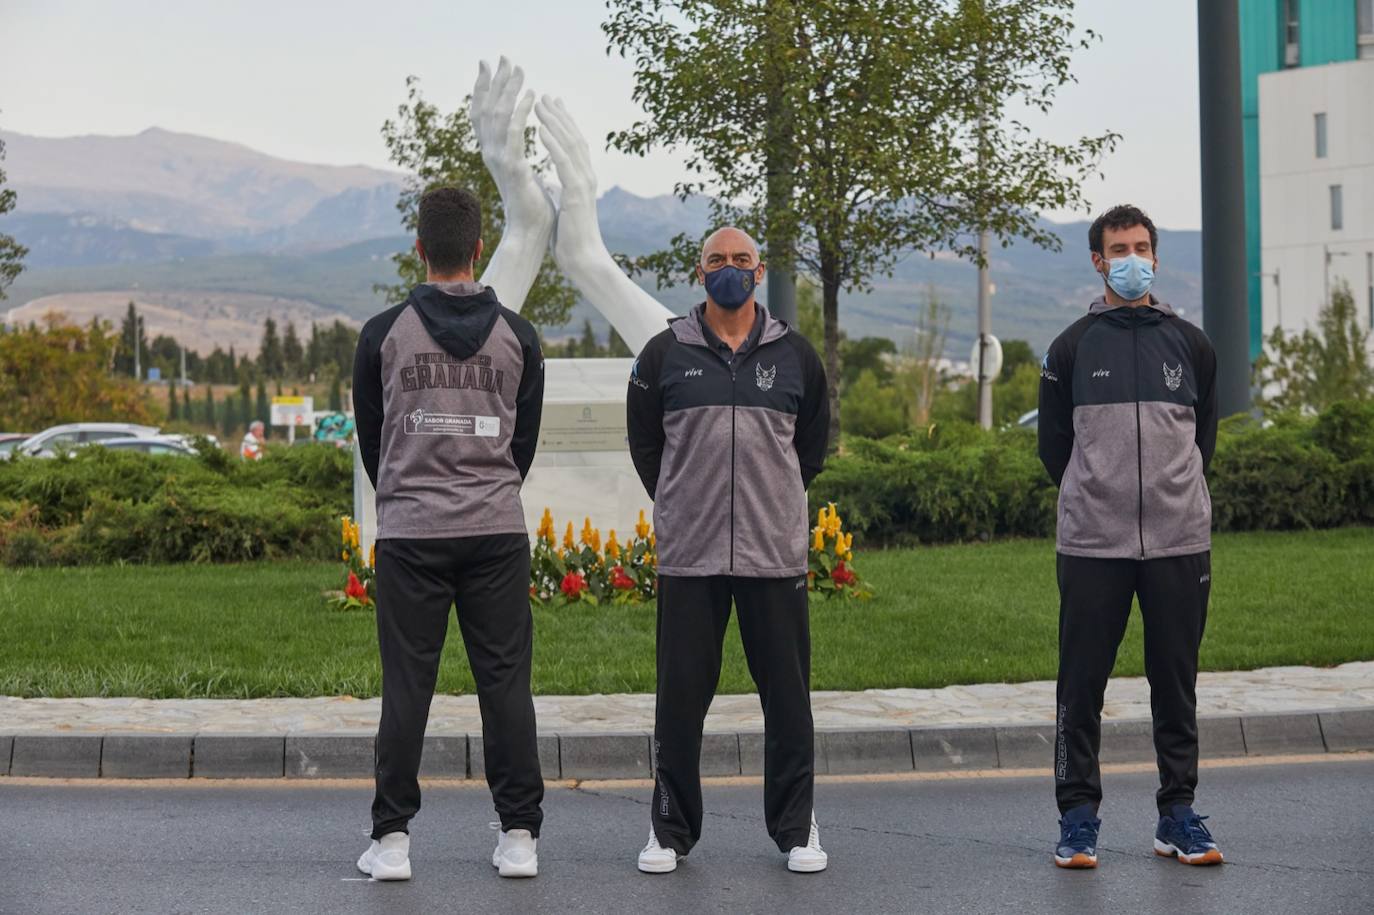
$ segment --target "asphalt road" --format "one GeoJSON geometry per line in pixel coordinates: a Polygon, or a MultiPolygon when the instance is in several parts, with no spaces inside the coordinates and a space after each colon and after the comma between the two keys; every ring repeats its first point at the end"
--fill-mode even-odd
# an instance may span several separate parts
{"type": "Polygon", "coordinates": [[[544,912],[1017,913],[1374,913],[1374,754],[1318,761],[1203,769],[1199,803],[1230,862],[1220,868],[1192,868],[1152,855],[1154,774],[1136,769],[1107,773],[1100,865],[1097,871],[1061,872],[1050,864],[1056,829],[1049,781],[1043,777],[829,779],[817,786],[817,812],[832,867],[821,875],[790,875],[762,828],[760,784],[747,780],[708,784],[704,840],[674,875],[638,874],[633,860],[648,831],[648,783],[613,783],[551,788],[546,799],[540,877],[525,881],[501,880],[490,866],[493,816],[485,789],[460,785],[427,787],[424,809],[413,825],[412,882],[369,883],[353,864],[365,846],[370,789],[364,783],[71,783],[0,779],[0,913],[170,912],[544,912]]]}

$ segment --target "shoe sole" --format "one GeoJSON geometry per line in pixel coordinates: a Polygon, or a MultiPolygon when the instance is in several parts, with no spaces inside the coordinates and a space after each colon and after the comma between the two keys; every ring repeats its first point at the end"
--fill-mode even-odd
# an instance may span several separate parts
{"type": "Polygon", "coordinates": [[[638,870],[643,873],[650,874],[659,874],[670,873],[676,870],[678,863],[676,860],[670,862],[658,863],[646,863],[642,860],[637,862],[638,870]]]}
{"type": "Polygon", "coordinates": [[[1098,864],[1096,855],[1089,855],[1085,853],[1078,853],[1066,859],[1058,855],[1054,855],[1054,861],[1057,867],[1065,869],[1095,869],[1098,864]]]}
{"type": "Polygon", "coordinates": [[[410,865],[408,860],[402,867],[389,867],[379,863],[372,865],[370,869],[366,868],[359,861],[358,870],[377,881],[405,881],[411,879],[412,874],[410,865]]]}
{"type": "Polygon", "coordinates": [[[1185,855],[1174,845],[1154,839],[1154,852],[1158,857],[1175,858],[1181,863],[1196,866],[1210,866],[1224,863],[1224,857],[1219,849],[1210,849],[1202,854],[1190,855],[1185,855]]]}
{"type": "Polygon", "coordinates": [[[828,866],[828,861],[819,863],[803,864],[795,864],[789,860],[787,867],[790,872],[797,873],[818,873],[826,870],[828,866]]]}
{"type": "Polygon", "coordinates": [[[499,856],[494,855],[492,863],[498,870],[499,877],[508,878],[531,878],[537,876],[538,870],[537,857],[528,863],[519,865],[503,862],[499,856]]]}

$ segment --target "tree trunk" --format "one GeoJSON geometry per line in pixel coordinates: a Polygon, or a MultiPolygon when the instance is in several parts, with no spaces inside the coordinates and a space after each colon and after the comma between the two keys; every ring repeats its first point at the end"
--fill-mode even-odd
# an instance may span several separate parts
{"type": "Polygon", "coordinates": [[[824,355],[830,413],[829,436],[829,452],[833,453],[838,448],[841,426],[839,384],[840,371],[838,314],[839,274],[838,257],[822,253],[820,267],[824,329],[824,355]]]}

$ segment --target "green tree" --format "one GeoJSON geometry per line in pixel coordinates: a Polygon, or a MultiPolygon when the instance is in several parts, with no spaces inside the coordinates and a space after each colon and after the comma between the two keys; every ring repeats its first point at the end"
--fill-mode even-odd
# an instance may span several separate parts
{"type": "Polygon", "coordinates": [[[239,409],[240,415],[245,426],[249,424],[253,420],[252,394],[250,386],[246,378],[240,380],[238,393],[239,397],[239,409]]]}
{"type": "Polygon", "coordinates": [[[1276,326],[1253,368],[1258,404],[1265,413],[1289,411],[1320,412],[1338,400],[1368,400],[1374,398],[1374,368],[1369,355],[1370,331],[1361,328],[1353,294],[1348,284],[1341,281],[1332,292],[1330,300],[1319,312],[1316,328],[1289,335],[1276,326]]]}
{"type": "Polygon", "coordinates": [[[600,346],[591,323],[589,319],[585,319],[581,337],[578,344],[578,355],[587,358],[597,357],[600,353],[600,346]]]}
{"type": "Polygon", "coordinates": [[[608,342],[608,355],[613,358],[628,358],[634,355],[628,345],[613,327],[611,327],[608,342]]]}
{"type": "Polygon", "coordinates": [[[882,384],[873,371],[866,369],[859,373],[854,382],[848,386],[843,398],[845,409],[845,431],[851,434],[872,438],[881,438],[907,430],[906,411],[899,392],[891,386],[882,384]]]}
{"type": "Polygon", "coordinates": [[[170,422],[176,422],[180,420],[180,407],[178,395],[178,383],[174,380],[169,385],[168,414],[168,418],[170,422]]]}
{"type": "Polygon", "coordinates": [[[941,361],[944,355],[951,309],[940,301],[933,285],[928,287],[924,306],[919,312],[909,344],[905,347],[900,364],[899,383],[905,394],[910,424],[916,428],[926,428],[930,422],[934,405],[942,384],[941,361]]]}
{"type": "Polygon", "coordinates": [[[239,401],[231,396],[226,396],[222,410],[222,432],[226,440],[231,439],[236,433],[241,423],[238,408],[239,401]]]}
{"type": "Polygon", "coordinates": [[[1038,365],[1038,361],[1030,344],[1026,341],[1018,339],[1012,339],[1002,342],[1003,362],[997,383],[1002,384],[1009,381],[1021,365],[1038,365]]]}
{"type": "MultiPolygon", "coordinates": [[[[648,116],[609,138],[613,149],[642,155],[657,147],[685,148],[690,177],[676,186],[681,196],[710,192],[716,220],[763,232],[771,257],[780,253],[775,238],[790,239],[794,264],[816,276],[821,291],[833,441],[839,428],[839,293],[867,289],[873,276],[890,271],[901,252],[941,250],[976,261],[978,230],[986,230],[1006,245],[1017,237],[1054,249],[1060,240],[1035,219],[1042,208],[1084,208],[1079,185],[1116,141],[1111,132],[1058,144],[1034,138],[1016,110],[1043,113],[1051,109],[1057,90],[1070,81],[1069,54],[1097,37],[1090,31],[1075,40],[1071,0],[824,0],[608,0],[609,18],[602,26],[612,49],[634,62],[634,96],[648,116]]],[[[685,275],[696,260],[700,240],[679,235],[672,250],[640,259],[638,266],[656,270],[661,283],[685,275]]]]}
{"type": "Polygon", "coordinates": [[[281,340],[278,334],[277,325],[274,319],[269,316],[264,320],[264,329],[258,356],[258,365],[261,372],[268,378],[280,379],[285,371],[285,360],[281,340]]]}
{"type": "Polygon", "coordinates": [[[328,409],[335,412],[343,411],[343,401],[341,383],[339,378],[336,374],[332,380],[329,391],[329,396],[328,409]]]}
{"type": "MultiPolygon", "coordinates": [[[[474,268],[478,277],[497,248],[504,223],[504,213],[496,184],[483,164],[468,112],[468,98],[460,107],[446,113],[422,97],[417,76],[406,79],[407,101],[398,107],[396,119],[384,122],[381,132],[393,162],[409,173],[397,204],[407,231],[415,232],[420,198],[427,188],[452,184],[470,189],[481,201],[483,255],[474,268]]],[[[547,255],[520,313],[537,326],[559,326],[567,321],[577,294],[561,275],[551,257],[547,255]]],[[[426,280],[425,267],[412,248],[393,256],[401,282],[394,286],[375,286],[391,304],[404,300],[410,289],[426,280]]],[[[529,147],[533,151],[533,136],[530,132],[529,147]]]]}
{"type": "Polygon", "coordinates": [[[129,377],[111,376],[109,367],[119,343],[107,324],[94,319],[88,327],[76,327],[57,314],[46,316],[41,326],[35,323],[0,335],[0,429],[39,429],[55,424],[84,421],[148,422],[151,417],[150,405],[142,389],[129,377]]]}
{"type": "Polygon", "coordinates": [[[305,373],[304,350],[293,323],[288,320],[282,342],[282,350],[284,373],[289,377],[295,379],[303,377],[305,373]]]}
{"type": "Polygon", "coordinates": [[[856,340],[843,340],[840,347],[841,365],[841,385],[843,389],[854,383],[862,373],[867,372],[873,375],[879,386],[885,386],[891,383],[893,375],[889,362],[890,357],[895,356],[897,351],[896,343],[887,337],[866,337],[856,340]]]}
{"type": "MultiPolygon", "coordinates": [[[[28,249],[20,244],[10,235],[0,232],[0,302],[6,298],[6,290],[23,269],[22,260],[28,254],[28,249]]],[[[14,208],[17,196],[14,190],[5,188],[6,176],[4,169],[0,166],[0,217],[14,208]]],[[[0,139],[0,164],[4,159],[5,143],[0,139]]]]}
{"type": "Polygon", "coordinates": [[[259,379],[256,394],[256,399],[254,413],[250,420],[258,420],[263,422],[265,434],[270,427],[270,406],[264,380],[259,379]]]}
{"type": "Polygon", "coordinates": [[[136,364],[146,370],[149,363],[148,344],[144,324],[138,316],[135,303],[131,300],[127,305],[126,313],[121,324],[118,350],[113,360],[113,371],[118,375],[134,377],[136,364]],[[138,361],[134,360],[136,348],[138,353],[138,361]]]}
{"type": "Polygon", "coordinates": [[[216,413],[213,392],[213,386],[207,384],[206,389],[206,396],[204,400],[204,414],[202,418],[205,425],[213,428],[216,423],[216,413]]]}

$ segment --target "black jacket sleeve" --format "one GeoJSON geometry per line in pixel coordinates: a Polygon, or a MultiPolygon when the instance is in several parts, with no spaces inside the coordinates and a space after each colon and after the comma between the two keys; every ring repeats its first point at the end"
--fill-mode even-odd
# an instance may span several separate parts
{"type": "Polygon", "coordinates": [[[1218,411],[1216,395],[1216,381],[1217,367],[1215,351],[1208,338],[1198,329],[1194,349],[1194,369],[1198,393],[1195,408],[1195,440],[1201,454],[1204,474],[1208,471],[1215,451],[1218,429],[1218,411]]]}
{"type": "Polygon", "coordinates": [[[798,333],[790,333],[790,337],[799,354],[803,372],[803,396],[796,422],[794,434],[794,446],[798,456],[804,488],[809,486],[822,469],[828,451],[830,416],[826,374],[821,360],[809,342],[798,333]]]}
{"type": "Polygon", "coordinates": [[[627,435],[632,461],[649,497],[654,498],[659,477],[665,440],[663,425],[663,406],[660,385],[660,374],[671,331],[666,331],[648,342],[632,366],[627,393],[627,435]]]}
{"type": "Polygon", "coordinates": [[[512,312],[506,317],[522,346],[523,368],[516,399],[516,420],[511,442],[511,454],[522,479],[526,478],[536,453],[541,422],[544,393],[544,359],[537,335],[532,325],[512,312]]]}
{"type": "Polygon", "coordinates": [[[353,400],[356,434],[365,470],[374,488],[378,482],[381,436],[384,418],[383,384],[381,366],[381,344],[386,332],[379,332],[379,318],[374,318],[365,325],[359,336],[353,363],[353,400]]]}
{"type": "Polygon", "coordinates": [[[1060,485],[1069,463],[1074,442],[1072,383],[1079,325],[1074,325],[1052,343],[1042,362],[1038,402],[1038,450],[1041,461],[1056,486],[1060,485]]]}

